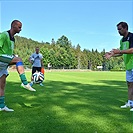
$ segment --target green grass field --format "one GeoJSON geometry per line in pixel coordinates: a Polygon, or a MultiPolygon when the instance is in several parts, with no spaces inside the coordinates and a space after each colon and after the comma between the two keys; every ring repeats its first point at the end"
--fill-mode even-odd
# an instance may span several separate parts
{"type": "MultiPolygon", "coordinates": [[[[6,94],[6,103],[9,107],[14,109],[14,112],[0,112],[0,133],[133,133],[133,113],[128,109],[120,109],[120,106],[126,102],[127,98],[127,89],[125,81],[125,72],[63,72],[58,72],[51,71],[53,72],[46,72],[45,75],[44,88],[36,84],[35,83],[34,88],[38,91],[33,92],[20,88],[20,80],[17,72],[11,72],[7,79],[6,94]]],[[[29,81],[31,72],[26,72],[26,75],[29,81]]]]}

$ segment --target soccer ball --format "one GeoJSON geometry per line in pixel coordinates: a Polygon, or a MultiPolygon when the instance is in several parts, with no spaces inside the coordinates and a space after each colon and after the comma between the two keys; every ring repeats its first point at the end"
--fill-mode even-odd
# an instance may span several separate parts
{"type": "Polygon", "coordinates": [[[32,75],[32,79],[34,83],[42,83],[44,79],[44,74],[40,72],[36,72],[32,75]]]}
{"type": "Polygon", "coordinates": [[[34,61],[34,58],[30,58],[31,61],[34,61]]]}
{"type": "Polygon", "coordinates": [[[30,60],[33,64],[34,61],[34,58],[30,58],[30,60]]]}

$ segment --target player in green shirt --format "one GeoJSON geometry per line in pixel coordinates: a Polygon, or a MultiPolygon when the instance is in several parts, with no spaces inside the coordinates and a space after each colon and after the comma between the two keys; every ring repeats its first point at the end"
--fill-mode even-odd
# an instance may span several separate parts
{"type": "Polygon", "coordinates": [[[105,55],[105,57],[108,59],[112,57],[115,57],[123,55],[126,71],[126,78],[128,90],[128,100],[126,104],[120,107],[122,108],[126,108],[130,107],[131,108],[130,111],[133,111],[133,33],[128,32],[128,24],[125,22],[121,22],[117,24],[117,29],[120,35],[124,37],[120,40],[120,49],[112,49],[109,53],[108,51],[105,55]]]}
{"type": "Polygon", "coordinates": [[[23,63],[21,58],[19,57],[14,56],[13,53],[15,40],[14,36],[15,34],[20,32],[22,27],[22,23],[18,20],[13,20],[11,24],[11,29],[8,31],[7,31],[0,33],[0,111],[14,111],[13,109],[9,109],[5,104],[5,91],[6,77],[8,76],[8,72],[7,69],[9,65],[16,65],[16,68],[19,75],[22,83],[21,86],[22,87],[28,90],[33,91],[37,91],[31,87],[27,81],[24,71],[23,63]]]}

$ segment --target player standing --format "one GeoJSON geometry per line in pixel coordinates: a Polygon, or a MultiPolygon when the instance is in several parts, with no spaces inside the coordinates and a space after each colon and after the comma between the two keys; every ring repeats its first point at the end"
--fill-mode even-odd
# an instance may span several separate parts
{"type": "Polygon", "coordinates": [[[115,57],[123,55],[125,65],[126,73],[126,78],[128,90],[128,100],[126,104],[120,107],[122,108],[126,108],[130,107],[131,108],[130,111],[133,111],[133,33],[129,32],[128,31],[128,24],[125,22],[121,22],[117,24],[117,29],[120,35],[124,37],[120,40],[120,49],[112,49],[109,53],[108,51],[105,55],[105,57],[108,59],[112,57],[115,57]]]}
{"type": "MultiPolygon", "coordinates": [[[[41,69],[45,67],[43,66],[43,61],[42,61],[42,58],[43,58],[42,54],[39,52],[40,49],[39,49],[39,47],[37,47],[35,48],[35,52],[30,56],[29,60],[32,65],[32,75],[33,75],[36,71],[41,72],[41,69]]],[[[34,82],[33,81],[32,78],[31,78],[31,83],[30,84],[32,86],[34,82]]],[[[42,83],[40,83],[40,86],[43,86],[43,84],[42,83]]],[[[32,77],[32,76],[31,77],[32,77]]]]}
{"type": "Polygon", "coordinates": [[[33,91],[37,91],[31,87],[27,81],[24,71],[23,63],[21,58],[19,57],[15,57],[13,54],[15,40],[14,36],[15,34],[20,32],[22,27],[22,23],[18,20],[13,20],[11,24],[11,29],[7,31],[0,33],[0,111],[14,111],[13,109],[9,109],[5,104],[5,91],[6,77],[8,76],[8,72],[7,69],[9,65],[16,65],[16,68],[19,75],[22,83],[21,86],[22,87],[28,90],[33,91]]]}

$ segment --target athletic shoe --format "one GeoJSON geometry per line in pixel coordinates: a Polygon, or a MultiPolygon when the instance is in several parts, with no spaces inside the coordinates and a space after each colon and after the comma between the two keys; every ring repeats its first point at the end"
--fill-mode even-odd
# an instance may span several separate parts
{"type": "Polygon", "coordinates": [[[40,86],[44,86],[41,82],[40,85],[40,86]]]}
{"type": "Polygon", "coordinates": [[[133,107],[129,110],[132,111],[133,111],[133,107]]]}
{"type": "Polygon", "coordinates": [[[128,103],[124,104],[126,105],[121,106],[121,108],[130,108],[132,106],[128,103]]]}
{"type": "Polygon", "coordinates": [[[2,108],[0,108],[0,111],[4,111],[11,112],[15,110],[11,109],[10,109],[6,106],[2,108]]]}
{"type": "Polygon", "coordinates": [[[24,85],[22,82],[21,87],[31,91],[37,91],[31,87],[30,84],[24,85]]]}

